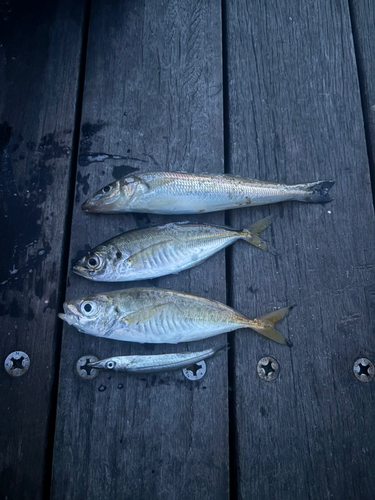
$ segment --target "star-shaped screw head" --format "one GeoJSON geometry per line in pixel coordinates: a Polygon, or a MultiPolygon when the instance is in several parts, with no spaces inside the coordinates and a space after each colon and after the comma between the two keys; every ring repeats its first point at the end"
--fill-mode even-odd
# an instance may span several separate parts
{"type": "Polygon", "coordinates": [[[91,367],[89,364],[98,361],[98,358],[93,355],[85,355],[87,356],[82,356],[77,362],[76,366],[76,370],[79,376],[84,379],[87,380],[91,380],[95,378],[99,375],[99,370],[91,367]]]}
{"type": "Polygon", "coordinates": [[[28,370],[30,366],[30,358],[25,352],[21,351],[14,351],[8,355],[4,362],[4,367],[8,374],[14,377],[19,377],[25,374],[28,370]]]}
{"type": "Polygon", "coordinates": [[[257,372],[260,378],[266,381],[271,381],[277,378],[279,374],[280,369],[279,364],[274,358],[270,356],[265,357],[260,359],[257,365],[257,372]]]}
{"type": "Polygon", "coordinates": [[[186,368],[183,368],[183,372],[184,376],[190,380],[198,380],[200,379],[205,375],[206,371],[206,364],[204,360],[198,362],[193,365],[186,368]]]}
{"type": "Polygon", "coordinates": [[[373,363],[367,358],[360,358],[355,361],[353,367],[353,371],[355,376],[359,381],[364,382],[370,382],[374,378],[375,374],[375,368],[373,363]]]}

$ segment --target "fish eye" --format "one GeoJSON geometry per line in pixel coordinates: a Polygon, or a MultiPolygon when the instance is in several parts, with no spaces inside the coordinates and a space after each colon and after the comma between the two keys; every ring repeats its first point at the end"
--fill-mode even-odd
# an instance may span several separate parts
{"type": "Polygon", "coordinates": [[[81,305],[81,310],[86,316],[90,316],[96,313],[97,307],[95,303],[90,301],[84,301],[81,305]]]}
{"type": "Polygon", "coordinates": [[[108,185],[104,187],[103,190],[104,193],[107,193],[113,188],[109,185],[108,185]]]}
{"type": "Polygon", "coordinates": [[[89,268],[95,269],[95,268],[99,267],[100,263],[100,259],[97,255],[93,255],[92,257],[91,255],[87,261],[87,264],[89,268]]]}
{"type": "Polygon", "coordinates": [[[112,369],[114,368],[116,364],[115,362],[111,360],[112,361],[108,361],[105,366],[106,366],[107,369],[112,369]]]}

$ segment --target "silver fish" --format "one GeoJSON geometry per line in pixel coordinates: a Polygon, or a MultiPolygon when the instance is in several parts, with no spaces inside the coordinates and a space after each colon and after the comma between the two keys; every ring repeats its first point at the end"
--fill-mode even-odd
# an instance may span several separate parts
{"type": "Polygon", "coordinates": [[[208,224],[172,223],[161,226],[129,231],[113,238],[96,247],[88,254],[77,262],[73,269],[78,274],[91,280],[116,282],[149,279],[177,272],[196,266],[221,249],[226,247],[235,241],[241,239],[265,251],[268,245],[259,237],[259,233],[269,226],[273,218],[269,216],[252,225],[249,229],[238,231],[228,228],[208,224]]]}
{"type": "Polygon", "coordinates": [[[282,334],[277,331],[273,325],[287,315],[291,307],[280,309],[255,319],[250,319],[221,303],[213,300],[186,293],[156,288],[133,288],[89,296],[69,301],[64,303],[64,314],[60,313],[59,317],[75,327],[80,331],[91,335],[118,340],[142,343],[175,343],[199,340],[241,328],[250,328],[267,337],[281,344],[289,344],[282,334]]]}
{"type": "Polygon", "coordinates": [[[279,184],[227,175],[209,174],[195,174],[172,172],[147,172],[136,175],[132,174],[109,184],[98,191],[82,205],[82,210],[86,212],[112,213],[125,212],[136,212],[166,214],[187,214],[208,212],[274,203],[291,200],[315,203],[325,203],[332,200],[328,192],[335,182],[331,181],[319,181],[310,183],[293,185],[279,184]]]}
{"type": "Polygon", "coordinates": [[[117,356],[108,358],[87,364],[89,367],[102,370],[108,370],[143,374],[170,370],[174,370],[191,366],[202,360],[212,357],[219,352],[227,349],[226,345],[213,349],[209,349],[198,352],[191,352],[171,354],[151,355],[141,355],[117,356]]]}

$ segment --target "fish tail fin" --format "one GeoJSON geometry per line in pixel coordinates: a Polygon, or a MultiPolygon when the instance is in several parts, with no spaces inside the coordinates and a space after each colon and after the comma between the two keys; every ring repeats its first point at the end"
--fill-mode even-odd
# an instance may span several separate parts
{"type": "Polygon", "coordinates": [[[319,181],[315,182],[301,185],[300,186],[304,192],[304,194],[300,200],[301,201],[311,203],[327,203],[332,201],[333,197],[329,194],[329,190],[331,189],[334,184],[334,181],[319,181]]]}
{"type": "Polygon", "coordinates": [[[288,315],[290,311],[295,305],[287,307],[272,312],[250,321],[249,327],[255,331],[268,338],[278,343],[292,347],[292,343],[287,339],[279,332],[274,328],[274,325],[288,315]]]}
{"type": "Polygon", "coordinates": [[[270,251],[266,242],[260,238],[260,233],[270,226],[274,219],[274,216],[268,216],[254,223],[249,229],[245,229],[241,231],[241,235],[242,239],[256,247],[266,251],[270,251]]]}

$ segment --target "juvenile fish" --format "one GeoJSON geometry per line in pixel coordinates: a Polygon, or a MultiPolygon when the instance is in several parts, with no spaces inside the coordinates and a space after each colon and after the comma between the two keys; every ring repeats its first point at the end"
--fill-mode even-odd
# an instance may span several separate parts
{"type": "Polygon", "coordinates": [[[129,231],[113,238],[96,247],[73,267],[74,272],[86,278],[96,281],[109,281],[114,282],[149,279],[177,272],[196,266],[218,251],[226,247],[235,241],[241,239],[265,251],[268,245],[259,237],[260,232],[269,226],[272,221],[271,215],[255,223],[248,229],[237,231],[232,229],[208,224],[172,223],[161,226],[129,231]]]}
{"type": "Polygon", "coordinates": [[[225,174],[193,174],[178,172],[147,172],[136,175],[132,174],[109,184],[98,191],[82,205],[82,210],[86,212],[112,213],[125,212],[136,212],[166,214],[185,214],[210,212],[249,206],[254,206],[292,200],[296,201],[316,203],[325,203],[332,200],[328,192],[333,185],[334,181],[319,181],[310,183],[293,185],[279,184],[245,178],[225,174]]]}
{"type": "Polygon", "coordinates": [[[291,345],[274,327],[274,324],[286,316],[292,307],[288,307],[274,311],[259,318],[249,319],[231,308],[216,301],[190,294],[157,288],[133,288],[89,296],[69,301],[64,303],[64,314],[60,313],[59,317],[75,327],[80,331],[91,335],[118,340],[142,343],[175,343],[199,340],[241,328],[250,328],[270,339],[282,344],[291,345]]]}
{"type": "Polygon", "coordinates": [[[185,368],[205,359],[212,357],[220,351],[227,349],[226,344],[216,349],[209,349],[198,352],[191,352],[172,354],[150,355],[141,355],[121,356],[111,357],[88,364],[89,367],[102,370],[108,370],[143,374],[185,368]]]}

